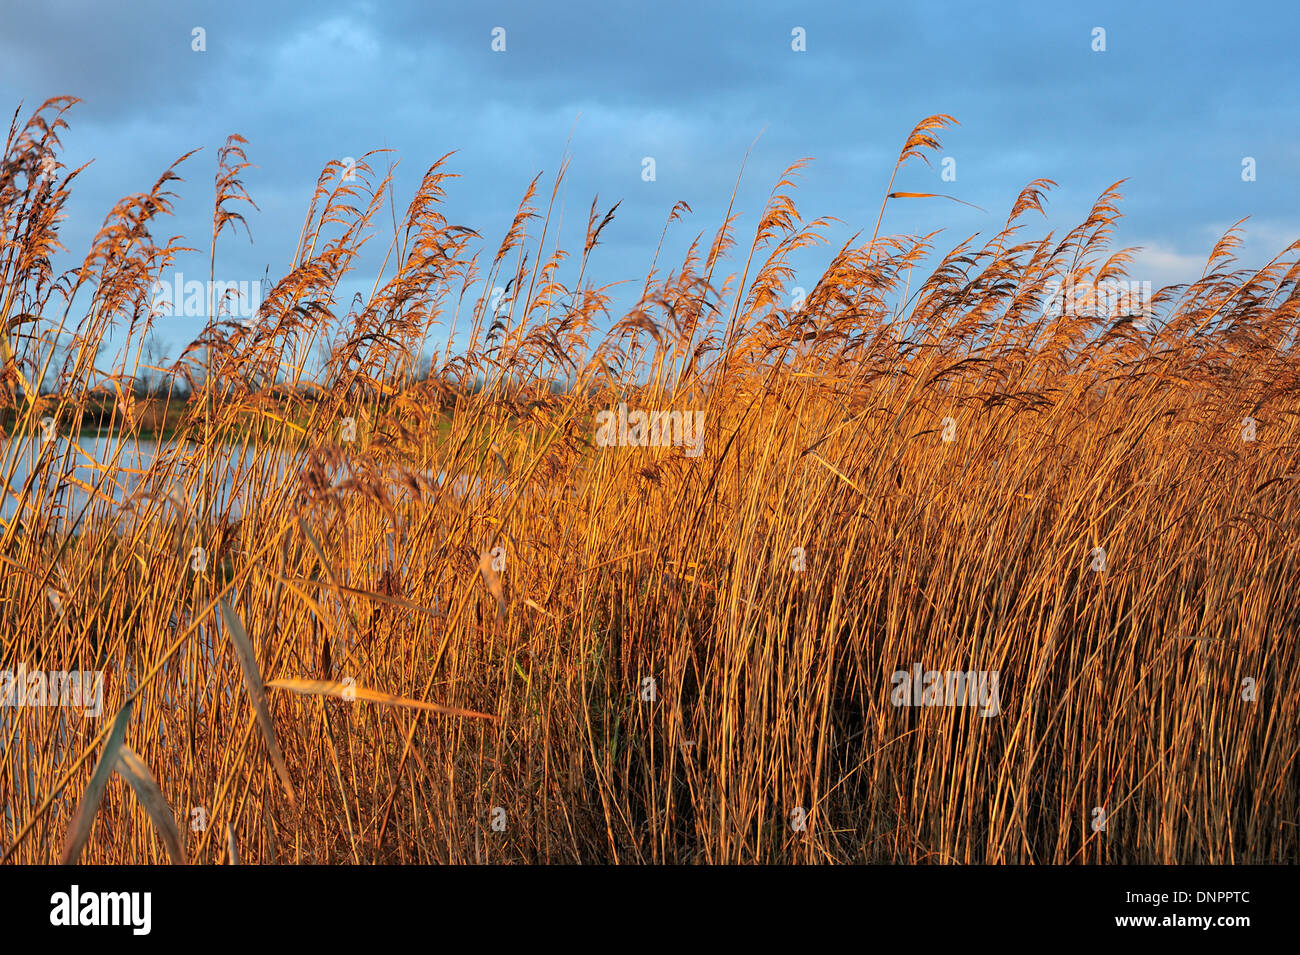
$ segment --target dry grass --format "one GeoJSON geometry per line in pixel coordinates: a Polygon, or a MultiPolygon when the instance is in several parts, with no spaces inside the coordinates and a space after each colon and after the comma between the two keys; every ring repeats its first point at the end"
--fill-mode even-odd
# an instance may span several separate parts
{"type": "MultiPolygon", "coordinates": [[[[722,277],[735,217],[672,271],[648,275],[641,306],[602,335],[609,290],[589,283],[587,261],[610,218],[594,206],[577,263],[568,261],[532,183],[507,238],[489,261],[438,209],[449,174],[439,160],[394,231],[381,281],[364,304],[335,298],[364,240],[379,241],[391,184],[362,162],[359,183],[341,184],[338,163],[322,173],[292,269],[276,285],[255,328],[222,322],[176,366],[199,387],[170,451],[148,465],[128,508],[119,501],[140,432],[119,418],[121,454],[100,468],[80,531],[67,531],[48,482],[5,480],[17,510],[0,537],[0,668],[106,669],[103,717],[56,708],[0,709],[0,848],[8,862],[56,861],[120,709],[133,703],[123,741],[175,813],[190,862],[344,862],[1297,862],[1300,839],[1297,758],[1298,392],[1296,244],[1259,272],[1232,271],[1230,232],[1193,283],[1158,291],[1154,322],[1043,313],[1050,282],[1124,278],[1129,256],[1107,251],[1119,194],[1107,189],[1084,224],[1058,240],[1020,238],[1050,182],[1030,184],[993,240],[952,250],[920,285],[911,271],[927,240],[882,235],[842,248],[806,300],[790,308],[788,256],[827,226],[798,218],[788,175],[774,192],[738,276],[722,277]],[[891,706],[891,675],[912,666],[999,671],[1001,711],[994,719],[967,708],[891,706]],[[594,446],[594,414],[618,406],[705,411],[704,450],[594,446]],[[465,294],[478,281],[510,288],[496,316],[465,294]],[[320,389],[307,390],[308,359],[323,341],[331,354],[320,389]],[[427,343],[439,350],[432,378],[415,381],[416,357],[427,343]],[[238,515],[215,489],[227,478],[244,489],[238,515]],[[196,375],[209,345],[213,375],[196,375]]],[[[177,252],[153,242],[175,173],[116,206],[80,268],[54,276],[57,218],[76,173],[40,178],[70,100],[53,100],[9,136],[0,172],[3,389],[19,442],[39,440],[43,416],[73,434],[92,387],[128,387],[141,358],[151,284],[177,252]],[[35,392],[54,353],[37,314],[77,337],[52,396],[35,392]],[[118,348],[111,367],[94,353],[111,329],[118,348]]],[[[94,863],[164,862],[169,844],[120,771],[107,780],[81,859],[94,863]]],[[[239,219],[241,140],[221,154],[213,242],[239,219]]],[[[45,443],[36,473],[58,477],[85,462],[68,442],[45,443]]],[[[924,157],[949,119],[934,116],[910,136],[899,162],[924,157]]]]}

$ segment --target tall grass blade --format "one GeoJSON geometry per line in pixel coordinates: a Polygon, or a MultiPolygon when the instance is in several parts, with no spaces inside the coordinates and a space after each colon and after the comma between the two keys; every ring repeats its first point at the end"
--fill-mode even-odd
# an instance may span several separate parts
{"type": "Polygon", "coordinates": [[[129,700],[119,711],[89,782],[79,802],[68,831],[59,864],[72,864],[77,862],[88,838],[107,783],[114,769],[130,718],[132,704],[129,700]]]}
{"type": "Polygon", "coordinates": [[[296,806],[296,798],[286,763],[277,739],[265,692],[264,685],[251,643],[241,618],[225,598],[219,600],[220,612],[239,659],[246,688],[275,768],[291,806],[296,806]]]}
{"type": "Polygon", "coordinates": [[[120,750],[116,769],[126,780],[145,809],[153,823],[173,864],[186,865],[186,854],[183,840],[170,807],[163,796],[156,779],[148,767],[133,750],[123,745],[120,750]]]}
{"type": "Polygon", "coordinates": [[[496,721],[498,716],[477,711],[441,705],[399,696],[359,686],[348,686],[336,681],[311,680],[292,678],[282,678],[270,681],[265,685],[269,688],[288,690],[297,694],[326,696],[348,700],[360,700],[385,705],[393,705],[447,715],[496,721]]]}

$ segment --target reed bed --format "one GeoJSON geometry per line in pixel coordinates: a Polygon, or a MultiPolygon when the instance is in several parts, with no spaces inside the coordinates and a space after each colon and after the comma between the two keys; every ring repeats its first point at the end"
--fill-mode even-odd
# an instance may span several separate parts
{"type": "MultiPolygon", "coordinates": [[[[12,127],[0,167],[0,306],[8,504],[0,545],[0,668],[104,670],[102,715],[60,707],[0,708],[0,852],[6,862],[189,863],[1296,863],[1300,844],[1297,441],[1300,437],[1296,242],[1260,271],[1234,269],[1232,229],[1190,283],[1156,290],[1149,315],[1048,308],[1054,285],[1126,280],[1133,250],[1111,251],[1119,183],[1064,237],[1024,238],[1053,183],[1031,182],[991,240],[959,245],[917,276],[934,236],[860,235],[838,250],[813,288],[792,297],[790,255],[823,239],[830,220],[802,220],[792,197],[799,162],[779,181],[750,238],[733,212],[676,266],[652,265],[636,309],[617,319],[587,269],[616,211],[593,205],[580,249],[556,239],[556,191],[534,179],[496,251],[439,211],[452,174],[440,158],[389,235],[392,172],[372,153],[347,183],[337,162],[320,175],[294,260],[251,324],[227,320],[213,301],[211,328],[166,373],[193,388],[172,441],[145,462],[131,397],[150,323],[150,288],[181,252],[176,240],[159,246],[181,164],[113,209],[80,267],[55,275],[59,216],[77,172],[58,165],[58,133],[74,100],[62,97],[12,127]],[[997,671],[1000,708],[894,705],[891,676],[918,663],[931,670],[997,671]],[[620,407],[702,415],[699,446],[612,446],[595,440],[599,413],[620,407]],[[108,388],[120,398],[105,459],[89,463],[75,440],[85,408],[108,388]],[[336,294],[367,241],[388,244],[382,272],[365,302],[336,294]]],[[[233,136],[218,156],[211,264],[247,210],[245,142],[233,136]]],[[[931,116],[907,137],[898,165],[926,160],[951,118],[931,116]]],[[[665,229],[687,229],[691,210],[679,202],[665,229]]],[[[882,207],[914,199],[888,185],[882,207]]]]}

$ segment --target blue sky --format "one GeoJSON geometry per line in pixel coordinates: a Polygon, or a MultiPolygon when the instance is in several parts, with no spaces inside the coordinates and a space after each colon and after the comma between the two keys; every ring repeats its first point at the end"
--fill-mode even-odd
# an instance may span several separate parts
{"type": "MultiPolygon", "coordinates": [[[[566,244],[578,245],[593,196],[603,208],[623,200],[588,271],[600,283],[626,280],[630,307],[674,202],[685,199],[695,212],[672,230],[661,264],[676,265],[691,238],[717,230],[747,149],[757,138],[740,190],[738,239],[745,250],[770,188],[790,162],[812,156],[795,198],[804,217],[838,216],[831,248],[874,223],[900,143],[921,117],[948,112],[962,123],[942,136],[957,179],[943,183],[940,166],[909,165],[895,189],[949,193],[988,211],[937,200],[890,203],[883,232],[942,232],[939,250],[999,228],[1020,189],[1037,176],[1056,180],[1041,231],[1071,229],[1107,184],[1127,177],[1116,244],[1144,246],[1130,277],[1160,285],[1197,278],[1214,241],[1236,220],[1249,216],[1240,262],[1256,268],[1300,236],[1300,6],[1293,2],[1211,3],[647,3],[239,2],[5,2],[0,47],[0,106],[27,114],[49,95],[78,95],[63,142],[68,167],[94,159],[73,191],[63,242],[78,259],[116,199],[148,188],[167,165],[192,147],[205,147],[183,166],[176,220],[159,230],[206,250],[179,262],[187,276],[204,278],[216,150],[231,131],[249,139],[246,184],[262,211],[249,216],[253,241],[227,234],[218,249],[218,277],[237,280],[281,275],[289,264],[311,193],[324,163],[386,147],[399,159],[397,202],[403,209],[426,167],[455,149],[446,216],[480,231],[490,259],[533,175],[555,172],[567,147],[573,159],[563,196],[566,244]],[[642,160],[655,157],[656,181],[642,181],[642,160]],[[492,51],[493,28],[505,28],[506,51],[492,51]],[[193,29],[205,30],[206,51],[192,50],[193,29]],[[1256,180],[1242,179],[1243,158],[1255,159],[1256,180]],[[805,30],[806,51],[791,49],[796,27],[805,30]],[[1105,52],[1093,51],[1096,27],[1105,29],[1105,52]]],[[[154,328],[173,355],[199,331],[199,321],[168,318],[154,328]]],[[[832,251],[825,246],[799,259],[799,283],[811,288],[832,251]]],[[[379,262],[372,256],[356,280],[368,290],[379,262]]]]}

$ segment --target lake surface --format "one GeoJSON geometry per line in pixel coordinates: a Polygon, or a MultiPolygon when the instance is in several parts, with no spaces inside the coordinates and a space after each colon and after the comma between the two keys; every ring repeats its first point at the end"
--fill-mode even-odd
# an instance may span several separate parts
{"type": "MultiPolygon", "coordinates": [[[[59,529],[80,524],[87,515],[108,516],[146,491],[164,497],[174,488],[181,496],[186,485],[196,490],[200,487],[205,466],[211,469],[215,505],[222,509],[229,503],[234,517],[250,492],[265,488],[265,481],[283,482],[297,472],[287,454],[257,454],[256,448],[219,444],[205,459],[197,446],[145,439],[135,440],[108,435],[83,435],[69,438],[56,437],[48,441],[0,438],[0,479],[4,484],[0,515],[7,522],[17,515],[19,497],[30,480],[29,499],[40,501],[40,509],[54,514],[59,529]]],[[[186,507],[194,507],[198,502],[186,499],[186,507]]]]}
{"type": "MultiPolygon", "coordinates": [[[[215,508],[237,520],[247,499],[289,481],[296,482],[303,460],[301,453],[260,452],[256,447],[230,444],[219,445],[204,458],[200,446],[148,439],[134,440],[108,435],[84,435],[74,438],[17,441],[0,435],[0,482],[4,482],[0,516],[6,523],[18,514],[18,499],[35,471],[37,477],[27,497],[55,517],[54,525],[61,530],[81,525],[90,514],[96,517],[125,516],[128,504],[146,494],[165,498],[173,489],[188,509],[197,509],[205,466],[211,470],[215,508]]],[[[457,475],[449,482],[453,494],[462,497],[489,491],[508,495],[511,491],[504,483],[490,483],[475,475],[457,475]]],[[[444,472],[428,470],[421,475],[432,484],[448,480],[444,472]]],[[[347,476],[345,468],[331,476],[335,482],[347,476]]],[[[555,493],[555,488],[534,488],[534,493],[555,493]]],[[[403,485],[395,476],[395,489],[403,485]]]]}
{"type": "MultiPolygon", "coordinates": [[[[27,487],[28,515],[34,506],[54,516],[53,527],[62,532],[79,527],[88,519],[119,517],[129,520],[142,493],[162,498],[174,489],[189,510],[198,504],[184,492],[187,485],[197,494],[205,463],[199,446],[149,440],[125,440],[113,435],[83,435],[73,438],[19,441],[0,435],[0,479],[4,484],[0,515],[7,522],[19,515],[19,497],[27,487]]],[[[207,457],[214,484],[214,505],[237,520],[246,499],[296,479],[303,457],[229,444],[217,446],[207,457]]],[[[41,749],[58,753],[60,763],[75,755],[71,743],[83,719],[96,725],[114,715],[113,706],[132,689],[140,667],[149,663],[129,656],[114,668],[122,686],[104,686],[103,712],[89,718],[79,709],[59,708],[35,719],[41,728],[41,749]],[[57,717],[52,727],[47,717],[57,717]]],[[[27,759],[11,760],[7,778],[0,779],[0,791],[24,795],[24,803],[39,798],[34,773],[37,757],[37,740],[18,737],[27,759]]],[[[209,661],[227,641],[223,623],[217,616],[202,623],[194,638],[202,658],[209,661]]],[[[471,475],[458,475],[450,480],[449,488],[457,498],[486,493],[510,494],[508,486],[471,475]]],[[[24,710],[0,705],[0,757],[4,755],[24,710]]],[[[10,828],[16,822],[14,801],[6,800],[0,808],[10,828]]],[[[205,687],[204,693],[219,692],[232,704],[236,686],[205,687]]],[[[6,661],[0,653],[0,666],[38,668],[34,661],[6,661]]],[[[446,474],[428,470],[422,475],[431,483],[446,483],[446,474]]],[[[558,489],[533,487],[533,493],[554,494],[558,489]]],[[[174,660],[163,667],[164,682],[170,669],[179,664],[174,660]]],[[[36,803],[32,802],[19,813],[19,822],[36,803]]],[[[338,472],[331,479],[336,481],[347,475],[338,472]]],[[[215,667],[207,668],[215,679],[215,667]]]]}

